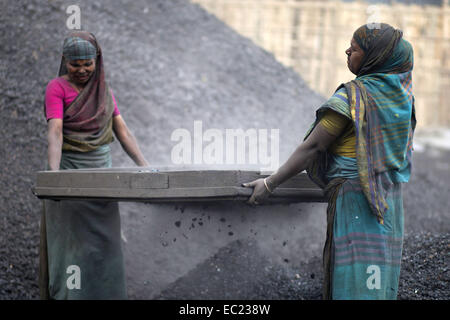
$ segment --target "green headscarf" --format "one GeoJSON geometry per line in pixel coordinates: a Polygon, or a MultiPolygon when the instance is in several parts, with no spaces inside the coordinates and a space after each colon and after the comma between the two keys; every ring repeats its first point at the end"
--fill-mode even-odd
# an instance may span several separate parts
{"type": "Polygon", "coordinates": [[[68,60],[82,60],[95,59],[97,55],[97,50],[95,46],[88,41],[84,39],[77,37],[72,36],[65,39],[63,46],[63,56],[68,60]]]}
{"type": "Polygon", "coordinates": [[[367,24],[362,26],[355,31],[353,35],[354,39],[365,53],[357,74],[358,77],[372,73],[389,73],[404,72],[412,67],[412,51],[409,44],[402,39],[403,32],[385,23],[379,23],[375,24],[367,24]]]}

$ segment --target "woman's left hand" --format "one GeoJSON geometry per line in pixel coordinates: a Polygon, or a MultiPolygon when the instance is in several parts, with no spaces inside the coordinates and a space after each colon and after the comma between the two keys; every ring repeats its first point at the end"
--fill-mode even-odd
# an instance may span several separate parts
{"type": "Polygon", "coordinates": [[[252,205],[256,205],[260,204],[269,197],[270,193],[267,189],[264,182],[264,179],[260,178],[251,182],[241,184],[245,187],[254,188],[253,192],[247,203],[251,204],[252,205]]]}

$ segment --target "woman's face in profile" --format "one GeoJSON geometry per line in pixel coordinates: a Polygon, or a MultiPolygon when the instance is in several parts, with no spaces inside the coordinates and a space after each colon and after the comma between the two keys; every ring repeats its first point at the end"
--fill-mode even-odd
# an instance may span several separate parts
{"type": "Polygon", "coordinates": [[[77,84],[83,85],[86,84],[94,72],[95,70],[95,59],[88,59],[84,60],[66,60],[66,67],[68,71],[68,75],[71,81],[77,84]]]}
{"type": "Polygon", "coordinates": [[[349,69],[353,74],[357,75],[358,72],[361,66],[361,63],[364,56],[364,52],[360,47],[356,41],[352,38],[350,47],[344,52],[347,54],[347,64],[349,69]]]}

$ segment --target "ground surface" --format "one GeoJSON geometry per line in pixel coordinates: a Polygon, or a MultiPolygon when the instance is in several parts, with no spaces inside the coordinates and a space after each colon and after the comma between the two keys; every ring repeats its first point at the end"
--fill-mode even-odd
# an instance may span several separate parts
{"type": "MultiPolygon", "coordinates": [[[[285,157],[302,136],[313,115],[307,108],[324,100],[307,89],[300,77],[291,70],[280,66],[271,55],[258,48],[197,7],[182,1],[149,1],[131,1],[125,5],[116,0],[94,4],[81,1],[83,17],[91,30],[102,40],[104,50],[110,53],[105,57],[113,87],[120,105],[127,105],[122,112],[139,140],[147,142],[143,148],[151,163],[167,163],[171,156],[166,139],[175,128],[192,125],[194,119],[208,119],[208,128],[234,128],[236,123],[244,127],[289,128],[281,134],[281,158],[285,157]]],[[[42,111],[45,85],[57,73],[61,42],[65,35],[66,8],[71,2],[49,1],[0,1],[0,38],[3,44],[0,49],[0,132],[2,139],[0,146],[0,299],[37,299],[39,293],[37,284],[40,202],[31,193],[35,172],[43,169],[46,155],[46,129],[42,111]]],[[[412,181],[404,187],[405,223],[405,242],[399,293],[399,299],[449,299],[449,206],[450,152],[427,148],[415,153],[412,181]]],[[[154,298],[163,299],[211,299],[218,298],[249,299],[320,299],[322,274],[320,255],[294,263],[288,259],[282,263],[275,263],[259,250],[254,241],[241,239],[230,242],[169,285],[154,298]]],[[[113,151],[117,165],[131,165],[117,145],[113,151]]],[[[130,299],[142,299],[137,282],[129,281],[130,299]]]]}

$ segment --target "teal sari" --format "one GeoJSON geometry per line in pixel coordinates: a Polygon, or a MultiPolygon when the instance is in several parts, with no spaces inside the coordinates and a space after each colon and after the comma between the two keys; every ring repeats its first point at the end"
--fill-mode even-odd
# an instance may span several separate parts
{"type": "MultiPolygon", "coordinates": [[[[127,299],[123,256],[121,244],[119,207],[117,202],[95,201],[44,200],[44,210],[41,225],[41,297],[45,299],[70,300],[113,299],[127,299]]],[[[111,167],[110,145],[104,145],[93,151],[87,152],[62,151],[60,170],[73,169],[111,167]]]]}

